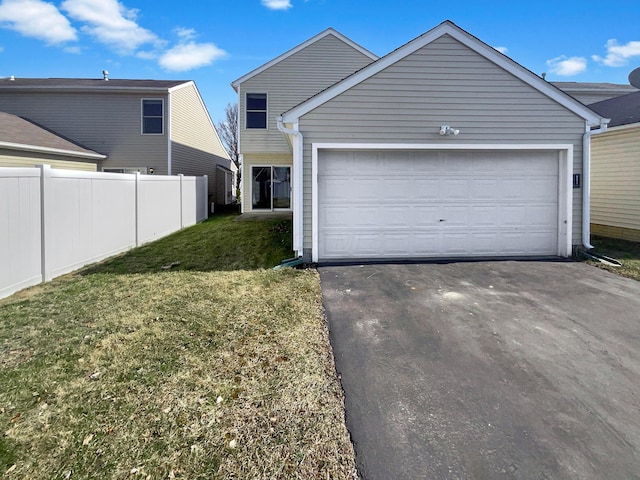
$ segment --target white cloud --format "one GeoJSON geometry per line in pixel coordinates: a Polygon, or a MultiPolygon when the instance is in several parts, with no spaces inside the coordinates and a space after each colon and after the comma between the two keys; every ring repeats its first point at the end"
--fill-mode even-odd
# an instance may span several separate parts
{"type": "Polygon", "coordinates": [[[583,57],[567,57],[564,55],[551,59],[546,62],[549,67],[550,72],[562,76],[573,76],[586,71],[587,65],[587,60],[583,57]]]}
{"type": "Polygon", "coordinates": [[[211,43],[201,43],[189,42],[187,43],[182,43],[168,50],[160,57],[159,62],[160,66],[167,70],[174,71],[185,71],[209,65],[218,59],[225,57],[228,53],[211,43]]]}
{"type": "Polygon", "coordinates": [[[77,40],[76,31],[65,16],[52,4],[39,0],[3,0],[0,4],[0,26],[14,30],[25,36],[43,40],[50,45],[55,45],[77,40]]]}
{"type": "Polygon", "coordinates": [[[504,54],[507,54],[508,50],[508,48],[503,46],[496,46],[498,47],[494,47],[494,49],[504,54]]]}
{"type": "Polygon", "coordinates": [[[286,10],[292,7],[290,0],[261,0],[262,5],[272,10],[286,10]]]}
{"type": "Polygon", "coordinates": [[[612,67],[624,66],[628,64],[628,60],[633,57],[640,57],[640,41],[631,41],[624,45],[619,45],[616,39],[611,39],[606,42],[607,55],[603,57],[596,55],[592,55],[593,60],[601,64],[612,67]]]}
{"type": "Polygon", "coordinates": [[[161,41],[154,33],[138,25],[136,21],[138,10],[127,8],[116,0],[64,0],[61,6],[72,18],[86,24],[82,29],[93,36],[99,41],[114,48],[123,54],[132,53],[141,46],[147,44],[159,45],[161,41]]]}
{"type": "Polygon", "coordinates": [[[175,33],[184,41],[188,41],[192,40],[196,37],[196,33],[195,29],[189,28],[178,27],[174,29],[175,33]]]}

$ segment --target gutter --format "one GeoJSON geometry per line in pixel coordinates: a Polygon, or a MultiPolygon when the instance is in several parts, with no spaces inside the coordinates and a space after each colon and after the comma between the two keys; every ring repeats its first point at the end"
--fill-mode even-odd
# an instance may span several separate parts
{"type": "Polygon", "coordinates": [[[293,249],[300,258],[303,254],[303,188],[303,135],[298,129],[298,124],[294,124],[294,129],[290,129],[284,126],[282,116],[277,116],[277,127],[280,132],[296,137],[293,147],[293,244],[293,249]]]}
{"type": "Polygon", "coordinates": [[[583,137],[583,199],[582,232],[582,244],[588,251],[594,248],[590,241],[590,165],[591,161],[590,140],[593,135],[607,132],[607,125],[610,119],[602,119],[600,126],[596,129],[592,129],[587,122],[586,131],[583,137]]]}

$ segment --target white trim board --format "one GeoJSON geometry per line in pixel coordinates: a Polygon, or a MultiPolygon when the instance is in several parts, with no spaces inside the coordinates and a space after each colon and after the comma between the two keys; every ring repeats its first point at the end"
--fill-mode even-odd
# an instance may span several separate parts
{"type": "Polygon", "coordinates": [[[396,150],[465,151],[470,150],[497,151],[557,151],[559,164],[558,179],[558,256],[567,257],[572,253],[573,197],[572,179],[573,173],[573,154],[574,146],[570,144],[402,144],[366,143],[312,143],[312,262],[318,262],[319,242],[319,209],[318,186],[318,159],[320,150],[342,150],[346,151],[357,150],[396,150]]]}
{"type": "Polygon", "coordinates": [[[388,67],[434,41],[444,35],[450,36],[485,58],[513,75],[587,121],[593,126],[599,126],[605,120],[587,107],[545,80],[454,24],[447,20],[436,27],[332,86],[283,114],[283,121],[288,124],[297,121],[300,117],[388,67]]]}

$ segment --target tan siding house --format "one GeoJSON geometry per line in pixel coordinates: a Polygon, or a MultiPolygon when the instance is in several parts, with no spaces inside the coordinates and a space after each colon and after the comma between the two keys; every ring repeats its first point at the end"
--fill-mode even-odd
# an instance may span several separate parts
{"type": "MultiPolygon", "coordinates": [[[[581,173],[585,160],[582,144],[588,129],[601,126],[605,120],[568,95],[448,21],[314,95],[281,115],[281,128],[291,145],[294,225],[294,249],[307,260],[336,261],[474,257],[515,257],[568,256],[584,242],[582,189],[572,189],[572,174],[581,173]]],[[[279,114],[270,112],[274,121],[279,114]]]]}
{"type": "Polygon", "coordinates": [[[611,117],[611,128],[605,133],[593,136],[591,142],[592,173],[591,190],[591,212],[592,234],[640,242],[640,92],[593,104],[592,108],[604,116],[611,117]]]}
{"type": "Polygon", "coordinates": [[[102,155],[96,167],[100,171],[123,172],[139,171],[144,174],[156,174],[169,175],[181,173],[192,175],[210,175],[209,190],[210,196],[215,197],[217,164],[230,169],[230,161],[194,83],[189,81],[131,80],[107,79],[0,79],[0,110],[22,117],[54,131],[58,134],[102,155]]]}

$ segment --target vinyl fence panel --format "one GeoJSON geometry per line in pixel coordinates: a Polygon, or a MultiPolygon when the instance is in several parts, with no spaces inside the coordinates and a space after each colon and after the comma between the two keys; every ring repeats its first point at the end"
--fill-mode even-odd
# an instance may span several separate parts
{"type": "Polygon", "coordinates": [[[39,283],[161,237],[205,219],[207,215],[207,177],[159,176],[76,171],[53,169],[45,165],[38,168],[0,168],[0,298],[5,297],[25,287],[39,283]]]}
{"type": "Polygon", "coordinates": [[[45,241],[45,281],[74,270],[87,264],[98,261],[136,246],[135,230],[136,214],[134,207],[136,184],[135,175],[100,173],[53,169],[45,169],[44,181],[45,241]]]}
{"type": "Polygon", "coordinates": [[[41,247],[41,208],[40,170],[31,168],[0,168],[0,298],[7,296],[20,289],[42,282],[41,247]]]}

